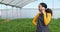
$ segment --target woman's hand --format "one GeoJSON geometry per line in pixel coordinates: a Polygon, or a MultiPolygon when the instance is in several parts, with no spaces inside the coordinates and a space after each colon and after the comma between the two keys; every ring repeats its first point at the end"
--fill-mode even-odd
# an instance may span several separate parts
{"type": "Polygon", "coordinates": [[[44,6],[42,9],[42,13],[44,14],[45,10],[44,6]]]}

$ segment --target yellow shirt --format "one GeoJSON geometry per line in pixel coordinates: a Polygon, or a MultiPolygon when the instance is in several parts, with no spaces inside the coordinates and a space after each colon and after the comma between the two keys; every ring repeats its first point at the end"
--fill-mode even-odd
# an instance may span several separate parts
{"type": "MultiPolygon", "coordinates": [[[[44,21],[45,25],[48,25],[50,23],[51,17],[51,13],[47,13],[47,18],[46,16],[46,12],[44,12],[44,21]]],[[[33,22],[34,25],[37,25],[36,22],[40,14],[39,12],[34,18],[32,22],[33,22]]]]}

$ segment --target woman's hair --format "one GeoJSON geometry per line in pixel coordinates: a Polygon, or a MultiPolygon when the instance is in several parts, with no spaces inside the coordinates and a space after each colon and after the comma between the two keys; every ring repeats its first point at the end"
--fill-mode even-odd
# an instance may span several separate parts
{"type": "Polygon", "coordinates": [[[43,7],[47,10],[44,10],[48,13],[51,13],[52,16],[52,10],[49,8],[47,8],[47,4],[43,3],[41,3],[39,4],[43,6],[41,7],[43,7]]]}
{"type": "Polygon", "coordinates": [[[45,10],[47,13],[51,13],[52,16],[52,10],[48,8],[45,10]]]}
{"type": "Polygon", "coordinates": [[[47,5],[45,3],[41,3],[39,4],[43,6],[41,7],[47,8],[47,5]]]}

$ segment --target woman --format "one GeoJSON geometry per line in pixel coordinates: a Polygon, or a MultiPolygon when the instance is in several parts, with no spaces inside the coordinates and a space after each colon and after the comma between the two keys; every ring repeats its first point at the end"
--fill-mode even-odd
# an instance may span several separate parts
{"type": "Polygon", "coordinates": [[[51,9],[47,8],[47,5],[44,3],[40,3],[39,6],[39,13],[34,17],[33,22],[34,25],[38,27],[37,28],[36,32],[50,32],[48,26],[48,25],[50,22],[52,16],[52,12],[51,9]],[[37,25],[36,23],[37,20],[37,25]]]}

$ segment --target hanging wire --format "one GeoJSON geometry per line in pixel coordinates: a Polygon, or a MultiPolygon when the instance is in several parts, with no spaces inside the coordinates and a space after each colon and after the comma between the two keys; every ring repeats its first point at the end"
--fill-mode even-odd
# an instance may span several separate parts
{"type": "Polygon", "coordinates": [[[14,18],[13,15],[13,6],[12,9],[12,18],[14,18]]]}
{"type": "Polygon", "coordinates": [[[20,8],[20,19],[21,17],[21,9],[23,8],[20,8]]]}
{"type": "Polygon", "coordinates": [[[18,19],[18,8],[16,6],[17,17],[18,19]]]}
{"type": "Polygon", "coordinates": [[[19,9],[20,11],[20,19],[21,17],[21,8],[19,9]]]}
{"type": "Polygon", "coordinates": [[[6,20],[8,16],[7,11],[7,4],[6,7],[6,20]]]}
{"type": "Polygon", "coordinates": [[[1,14],[0,18],[2,18],[2,4],[1,7],[1,14]]]}
{"type": "Polygon", "coordinates": [[[18,11],[16,6],[15,10],[16,10],[16,14],[17,14],[16,18],[18,18],[18,15],[17,12],[18,14],[17,10],[18,11]]]}

